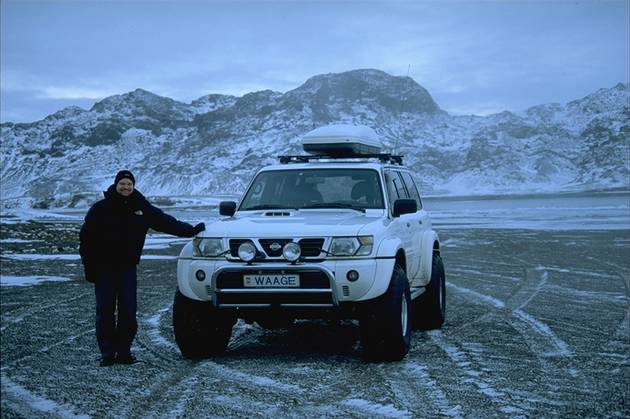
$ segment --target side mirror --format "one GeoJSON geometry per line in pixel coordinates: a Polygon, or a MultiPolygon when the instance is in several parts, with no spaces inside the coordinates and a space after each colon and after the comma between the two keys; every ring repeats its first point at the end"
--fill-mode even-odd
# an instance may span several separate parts
{"type": "Polygon", "coordinates": [[[236,202],[232,201],[221,201],[219,205],[219,211],[220,215],[225,216],[233,216],[236,211],[236,202]]]}
{"type": "Polygon", "coordinates": [[[417,212],[417,201],[414,199],[398,199],[394,202],[393,213],[393,217],[398,217],[404,214],[413,213],[417,212]]]}

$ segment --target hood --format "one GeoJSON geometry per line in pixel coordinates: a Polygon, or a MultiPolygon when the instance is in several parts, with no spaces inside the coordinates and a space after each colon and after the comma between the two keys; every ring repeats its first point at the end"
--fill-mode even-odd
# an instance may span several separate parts
{"type": "Polygon", "coordinates": [[[369,234],[372,225],[381,225],[385,220],[385,210],[367,210],[364,214],[356,211],[322,210],[267,210],[243,214],[237,214],[233,217],[220,220],[208,225],[202,235],[208,237],[252,238],[271,237],[315,237],[338,236],[355,236],[361,234],[369,234]]]}

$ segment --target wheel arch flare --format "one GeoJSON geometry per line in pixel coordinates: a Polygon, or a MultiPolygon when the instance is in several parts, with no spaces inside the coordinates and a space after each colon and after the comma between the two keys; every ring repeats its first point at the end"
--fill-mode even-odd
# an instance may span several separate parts
{"type": "Polygon", "coordinates": [[[440,244],[438,235],[434,230],[429,230],[422,235],[421,242],[421,257],[420,276],[423,283],[428,283],[431,277],[432,263],[434,253],[440,254],[440,244]]]}

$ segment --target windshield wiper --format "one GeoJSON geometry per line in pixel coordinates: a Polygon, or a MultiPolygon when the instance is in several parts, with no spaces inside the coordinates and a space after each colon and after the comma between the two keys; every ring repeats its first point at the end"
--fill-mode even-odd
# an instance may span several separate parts
{"type": "Polygon", "coordinates": [[[301,209],[322,208],[339,208],[350,209],[361,212],[365,213],[365,208],[359,207],[357,207],[351,204],[345,203],[316,203],[318,204],[314,204],[301,207],[301,209]]]}
{"type": "Polygon", "coordinates": [[[240,209],[244,211],[251,210],[255,210],[276,209],[296,209],[298,208],[281,205],[269,204],[261,204],[263,205],[258,205],[251,207],[240,209]]]}

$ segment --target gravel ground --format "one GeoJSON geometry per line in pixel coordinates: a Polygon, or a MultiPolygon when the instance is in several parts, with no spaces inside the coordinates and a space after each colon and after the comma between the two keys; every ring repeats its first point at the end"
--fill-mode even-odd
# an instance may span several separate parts
{"type": "MultiPolygon", "coordinates": [[[[69,278],[62,282],[42,282],[32,286],[1,286],[1,339],[2,417],[424,417],[630,417],[630,384],[628,292],[630,236],[628,231],[447,230],[441,234],[447,277],[447,320],[441,331],[414,332],[411,353],[400,363],[369,363],[362,359],[356,323],[348,321],[332,324],[321,321],[300,321],[288,330],[269,331],[239,321],[225,356],[196,362],[182,359],[174,343],[172,328],[172,301],[176,284],[174,259],[144,259],[139,268],[139,331],[133,349],[141,362],[131,366],[99,367],[95,336],[93,286],[83,281],[80,261],[76,259],[77,223],[30,223],[2,224],[2,276],[41,276],[69,278]]],[[[177,256],[182,244],[155,247],[144,252],[154,255],[177,256]]]]}

